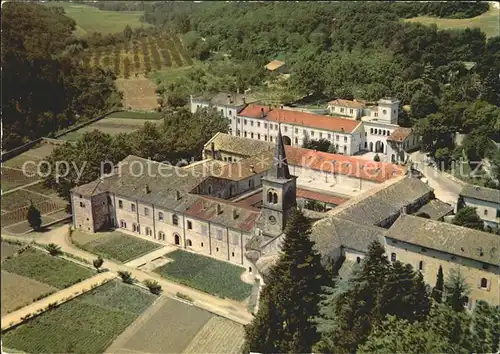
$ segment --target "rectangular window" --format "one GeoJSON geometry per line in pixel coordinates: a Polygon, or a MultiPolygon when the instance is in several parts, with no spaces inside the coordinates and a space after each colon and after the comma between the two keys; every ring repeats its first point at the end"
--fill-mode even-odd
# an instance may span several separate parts
{"type": "Polygon", "coordinates": [[[118,203],[120,209],[123,209],[123,201],[121,200],[119,200],[118,203]]]}
{"type": "Polygon", "coordinates": [[[257,122],[257,127],[260,127],[260,122],[257,122]]]}
{"type": "Polygon", "coordinates": [[[267,135],[264,135],[264,140],[267,141],[267,135]]]}
{"type": "Polygon", "coordinates": [[[240,121],[240,118],[237,118],[237,122],[239,125],[240,121]]]}
{"type": "Polygon", "coordinates": [[[247,132],[245,130],[244,135],[245,139],[247,136],[247,132]]]}
{"type": "Polygon", "coordinates": [[[85,203],[81,202],[80,203],[80,207],[84,208],[85,207],[85,203]]]}
{"type": "Polygon", "coordinates": [[[342,112],[344,112],[344,108],[340,108],[340,112],[344,113],[342,112]]]}
{"type": "Polygon", "coordinates": [[[241,134],[240,130],[237,130],[237,136],[240,136],[241,134]]]}
{"type": "Polygon", "coordinates": [[[254,122],[252,121],[250,121],[250,125],[253,126],[254,124],[254,122]]]}
{"type": "Polygon", "coordinates": [[[287,131],[287,127],[285,125],[284,130],[285,134],[287,131]]]}
{"type": "Polygon", "coordinates": [[[311,131],[310,133],[313,138],[314,135],[314,131],[311,131]]]}
{"type": "Polygon", "coordinates": [[[353,113],[353,109],[350,109],[349,113],[350,112],[351,115],[353,113]]]}
{"type": "Polygon", "coordinates": [[[244,119],[244,125],[247,125],[247,121],[248,120],[244,119]]]}
{"type": "Polygon", "coordinates": [[[267,123],[264,123],[264,128],[267,128],[267,123]]]}
{"type": "Polygon", "coordinates": [[[223,237],[223,233],[222,230],[218,230],[216,231],[217,233],[217,239],[220,241],[222,241],[223,237]]]}
{"type": "Polygon", "coordinates": [[[136,211],[136,205],[135,204],[131,204],[131,211],[134,212],[136,211]]]}
{"type": "Polygon", "coordinates": [[[331,134],[328,134],[328,138],[330,141],[331,137],[331,134]]]}
{"type": "Polygon", "coordinates": [[[488,215],[488,211],[486,208],[484,211],[484,215],[487,216],[488,215]]]}
{"type": "Polygon", "coordinates": [[[295,134],[298,134],[298,128],[295,128],[295,134]]]}
{"type": "Polygon", "coordinates": [[[228,162],[232,162],[232,157],[228,157],[228,162]]]}
{"type": "Polygon", "coordinates": [[[500,209],[497,209],[496,213],[496,217],[499,218],[500,218],[500,209]]]}
{"type": "Polygon", "coordinates": [[[232,110],[229,110],[229,116],[232,116],[232,110]]]}
{"type": "Polygon", "coordinates": [[[340,136],[336,135],[336,140],[339,141],[339,137],[340,136]]]}
{"type": "Polygon", "coordinates": [[[149,210],[146,206],[144,209],[144,214],[145,216],[149,216],[149,210]]]}
{"type": "Polygon", "coordinates": [[[163,212],[159,212],[158,215],[159,222],[160,221],[164,221],[164,216],[163,212]]]}
{"type": "Polygon", "coordinates": [[[187,229],[192,230],[192,222],[188,220],[187,223],[187,229]]]}
{"type": "Polygon", "coordinates": [[[252,131],[251,136],[252,140],[254,137],[254,133],[252,131]]]}
{"type": "Polygon", "coordinates": [[[347,137],[344,137],[344,142],[347,142],[348,141],[347,137]]]}
{"type": "Polygon", "coordinates": [[[261,138],[260,134],[257,134],[257,139],[260,140],[261,138]]]}
{"type": "Polygon", "coordinates": [[[320,131],[319,136],[321,139],[323,136],[323,135],[320,131]]]}
{"type": "Polygon", "coordinates": [[[271,136],[269,138],[271,143],[273,141],[273,137],[271,136]]]}

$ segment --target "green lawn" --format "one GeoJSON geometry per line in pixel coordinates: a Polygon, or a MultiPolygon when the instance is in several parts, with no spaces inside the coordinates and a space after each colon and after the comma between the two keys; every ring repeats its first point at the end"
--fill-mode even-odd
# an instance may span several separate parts
{"type": "Polygon", "coordinates": [[[30,278],[57,288],[62,289],[81,281],[95,274],[92,270],[61,258],[52,256],[39,250],[30,248],[17,256],[10,259],[2,263],[2,270],[3,270],[30,278]]]}
{"type": "Polygon", "coordinates": [[[103,35],[113,33],[121,32],[127,24],[132,28],[138,28],[142,26],[148,27],[151,25],[139,21],[144,12],[140,11],[103,11],[93,7],[80,4],[75,4],[68,2],[49,2],[45,5],[52,6],[59,6],[64,8],[66,15],[76,21],[77,27],[74,34],[81,37],[89,34],[92,32],[101,32],[103,35]]]}
{"type": "Polygon", "coordinates": [[[41,315],[34,318],[17,327],[2,334],[2,341],[4,346],[29,353],[102,353],[115,338],[145,310],[152,304],[157,297],[140,288],[117,281],[112,281],[41,315]]]}
{"type": "Polygon", "coordinates": [[[427,25],[435,24],[440,29],[456,29],[475,28],[479,28],[485,33],[487,37],[491,37],[500,35],[500,21],[499,10],[490,5],[490,10],[478,16],[472,18],[458,19],[451,19],[423,16],[406,19],[405,21],[412,22],[418,22],[427,25]]]}
{"type": "Polygon", "coordinates": [[[161,113],[157,112],[140,112],[125,111],[121,112],[115,112],[109,115],[107,118],[112,118],[133,119],[138,119],[153,120],[157,120],[162,118],[163,116],[161,113]]]}
{"type": "Polygon", "coordinates": [[[125,262],[162,247],[162,245],[116,231],[113,232],[99,233],[99,238],[87,243],[81,243],[77,240],[79,239],[78,232],[73,232],[73,240],[77,243],[79,243],[82,248],[92,253],[100,255],[104,258],[118,260],[116,261],[125,262]]]}
{"type": "Polygon", "coordinates": [[[180,283],[214,295],[221,296],[241,301],[247,298],[250,294],[253,285],[242,282],[240,278],[243,268],[221,261],[208,257],[179,250],[177,250],[165,256],[174,260],[174,261],[154,270],[164,277],[180,283]]]}

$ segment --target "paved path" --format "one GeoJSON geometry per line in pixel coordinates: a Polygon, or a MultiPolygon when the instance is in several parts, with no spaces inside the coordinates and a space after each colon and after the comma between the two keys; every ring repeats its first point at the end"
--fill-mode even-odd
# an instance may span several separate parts
{"type": "MultiPolygon", "coordinates": [[[[106,259],[104,261],[103,268],[107,268],[110,272],[126,271],[130,272],[137,281],[142,282],[147,279],[154,279],[161,285],[164,293],[171,296],[175,296],[177,292],[179,292],[189,296],[194,300],[194,304],[199,307],[232,320],[238,323],[246,324],[252,321],[253,315],[248,312],[245,304],[228,299],[222,299],[174,282],[169,281],[157,274],[145,272],[126,265],[113,262],[106,259]]],[[[68,225],[63,226],[35,237],[37,243],[45,244],[54,243],[60,246],[63,251],[85,259],[91,262],[98,256],[82,250],[73,245],[69,239],[68,234],[68,225]]],[[[2,235],[3,237],[21,240],[25,242],[30,240],[27,236],[21,237],[2,235]]]]}
{"type": "Polygon", "coordinates": [[[177,247],[171,245],[167,245],[140,257],[133,260],[129,262],[125,263],[125,266],[136,268],[155,259],[163,256],[166,254],[178,249],[177,247]]]}
{"type": "Polygon", "coordinates": [[[71,300],[63,300],[66,298],[75,296],[75,292],[79,293],[83,290],[90,290],[93,284],[99,284],[105,280],[109,280],[116,278],[116,274],[109,272],[104,272],[96,275],[72,286],[59,291],[42,299],[6,315],[1,318],[1,329],[3,330],[21,322],[22,322],[22,318],[29,314],[33,314],[42,309],[44,310],[51,303],[57,302],[60,303],[71,300]]]}
{"type": "Polygon", "coordinates": [[[416,168],[427,178],[429,186],[433,188],[437,198],[452,205],[456,205],[458,197],[463,185],[452,180],[442,173],[434,168],[425,164],[425,154],[418,152],[416,152],[411,155],[412,161],[416,164],[416,168]]]}

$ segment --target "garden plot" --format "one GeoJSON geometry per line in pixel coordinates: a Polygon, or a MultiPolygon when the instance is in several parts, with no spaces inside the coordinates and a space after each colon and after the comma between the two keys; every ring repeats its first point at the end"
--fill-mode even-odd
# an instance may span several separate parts
{"type": "Polygon", "coordinates": [[[242,282],[240,277],[244,270],[243,268],[221,261],[208,257],[180,250],[175,251],[167,254],[165,257],[172,259],[172,262],[156,269],[155,271],[166,278],[208,293],[241,301],[245,300],[251,294],[252,285],[242,282]]]}
{"type": "Polygon", "coordinates": [[[1,310],[1,316],[16,310],[27,305],[42,296],[48,295],[56,291],[56,288],[29,278],[2,270],[1,275],[1,289],[2,293],[1,310]]]}
{"type": "Polygon", "coordinates": [[[125,284],[119,281],[111,281],[81,296],[61,305],[57,308],[44,313],[2,334],[3,346],[30,353],[100,353],[129,325],[148,307],[158,298],[145,290],[135,286],[125,284]]]}
{"type": "Polygon", "coordinates": [[[1,183],[2,191],[4,192],[14,188],[22,186],[31,183],[35,182],[40,179],[38,176],[34,176],[23,173],[23,170],[14,169],[6,167],[1,167],[1,183]]]}
{"type": "Polygon", "coordinates": [[[118,89],[123,92],[123,98],[122,102],[124,107],[128,109],[147,110],[151,110],[156,108],[159,106],[157,101],[158,97],[156,93],[156,85],[150,80],[142,76],[141,77],[129,78],[120,78],[115,81],[118,89]]]}
{"type": "Polygon", "coordinates": [[[2,195],[2,200],[1,205],[2,210],[11,211],[20,208],[29,206],[31,202],[35,203],[50,199],[47,196],[27,190],[20,189],[10,193],[2,195]]]}
{"type": "Polygon", "coordinates": [[[121,336],[117,340],[108,350],[111,353],[122,353],[126,352],[145,353],[182,353],[196,335],[214,315],[208,312],[172,299],[165,298],[155,304],[146,314],[135,323],[121,336]]]}
{"type": "Polygon", "coordinates": [[[72,235],[72,240],[82,248],[89,252],[100,255],[106,259],[113,259],[125,263],[130,260],[153,251],[163,246],[162,245],[133,236],[122,233],[118,231],[90,234],[75,230],[72,235]]]}
{"type": "Polygon", "coordinates": [[[95,273],[90,269],[58,257],[51,256],[45,252],[31,248],[29,248],[17,256],[2,262],[2,270],[6,271],[26,277],[59,289],[63,289],[92,276],[95,273]]]}

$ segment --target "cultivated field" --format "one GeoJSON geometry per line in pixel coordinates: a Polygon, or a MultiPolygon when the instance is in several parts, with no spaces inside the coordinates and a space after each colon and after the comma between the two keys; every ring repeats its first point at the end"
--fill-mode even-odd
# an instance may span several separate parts
{"type": "Polygon", "coordinates": [[[240,267],[208,257],[180,250],[179,249],[164,256],[174,261],[154,270],[164,277],[180,283],[203,291],[208,293],[241,301],[245,300],[251,294],[252,285],[242,282],[240,277],[244,270],[240,267]]]}
{"type": "Polygon", "coordinates": [[[60,6],[64,8],[67,16],[75,20],[77,24],[75,35],[82,37],[93,32],[99,32],[104,35],[107,34],[121,32],[128,24],[131,28],[148,27],[151,25],[139,21],[144,12],[140,11],[103,11],[93,7],[80,4],[72,4],[68,2],[49,2],[45,5],[52,6],[60,6]]]}
{"type": "MultiPolygon", "coordinates": [[[[2,263],[2,270],[29,278],[56,288],[62,289],[81,281],[93,275],[93,271],[89,269],[58,257],[51,256],[44,252],[29,247],[28,249],[16,256],[7,260],[2,263]]],[[[8,290],[5,294],[9,294],[8,290]]]]}
{"type": "Polygon", "coordinates": [[[427,25],[435,24],[440,29],[456,29],[475,28],[479,28],[485,33],[487,37],[500,36],[500,10],[490,5],[490,10],[487,12],[473,18],[457,19],[436,18],[436,17],[423,16],[406,19],[405,21],[412,22],[418,22],[427,25]]]}
{"type": "Polygon", "coordinates": [[[67,203],[56,195],[55,191],[43,186],[41,177],[37,173],[37,164],[48,157],[55,148],[55,144],[43,143],[15,157],[4,162],[2,169],[2,198],[1,207],[2,211],[1,218],[2,228],[7,231],[18,234],[26,232],[32,229],[26,221],[28,206],[32,203],[42,213],[42,225],[61,219],[70,215],[64,212],[67,203]],[[11,191],[14,187],[19,189],[11,191]]]}
{"type": "Polygon", "coordinates": [[[98,233],[97,234],[88,236],[90,234],[75,230],[72,234],[72,240],[84,249],[92,253],[100,255],[104,258],[117,260],[124,263],[161,247],[162,245],[144,240],[137,237],[121,233],[117,231],[98,233]]]}
{"type": "Polygon", "coordinates": [[[30,303],[41,296],[48,295],[56,291],[56,288],[29,278],[2,270],[1,275],[1,289],[2,293],[1,310],[1,315],[3,316],[30,303]]]}
{"type": "Polygon", "coordinates": [[[132,77],[127,79],[123,78],[120,78],[115,81],[118,89],[123,92],[122,105],[128,109],[141,110],[150,110],[158,108],[158,101],[157,103],[158,96],[155,91],[156,89],[156,85],[148,79],[142,76],[132,77]]]}
{"type": "Polygon", "coordinates": [[[152,304],[157,297],[140,288],[117,281],[112,281],[41,315],[29,320],[23,324],[2,334],[3,346],[30,353],[100,353],[130,324],[146,309],[152,304]]]}
{"type": "Polygon", "coordinates": [[[175,68],[193,64],[192,60],[189,56],[179,38],[166,32],[154,35],[152,34],[146,37],[138,38],[134,38],[128,41],[105,46],[94,46],[84,51],[75,59],[85,66],[96,66],[111,70],[118,76],[126,78],[133,77],[137,77],[141,74],[147,74],[153,70],[159,70],[163,68],[175,68]]]}
{"type": "Polygon", "coordinates": [[[96,130],[98,130],[113,136],[122,133],[131,133],[141,128],[145,122],[149,122],[158,124],[162,121],[156,116],[150,116],[154,118],[143,119],[131,118],[107,117],[82,128],[59,137],[59,140],[74,141],[76,140],[86,132],[90,132],[96,130]]]}

